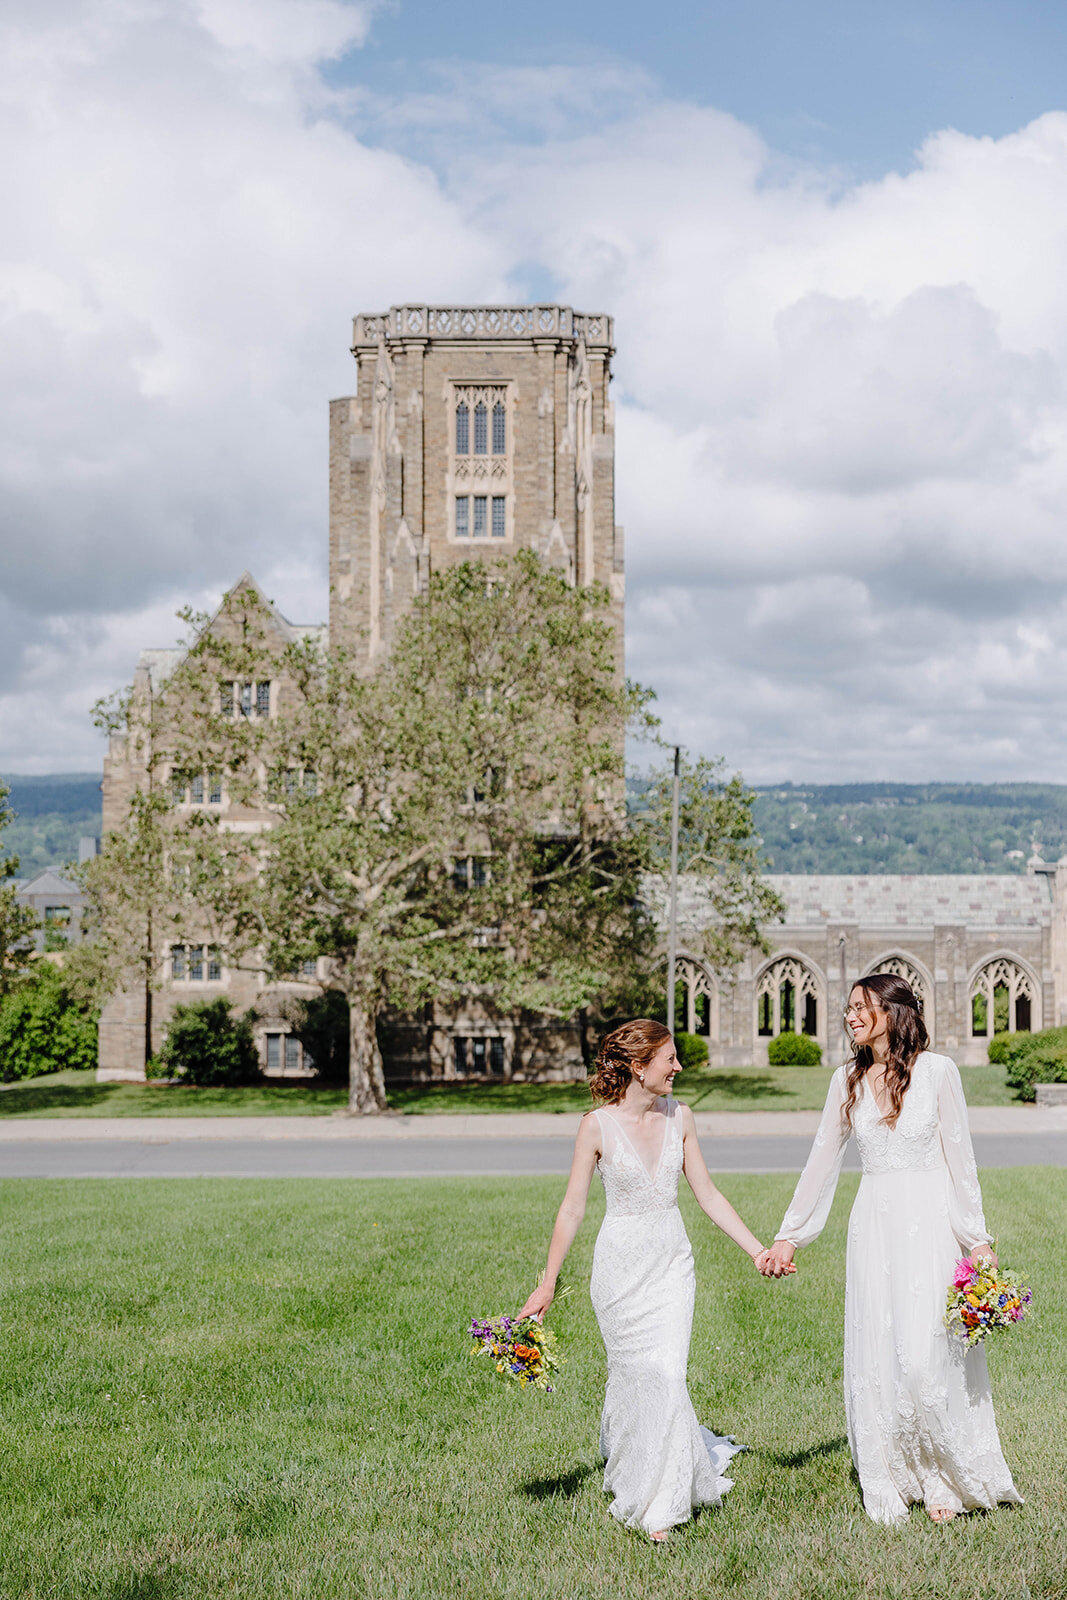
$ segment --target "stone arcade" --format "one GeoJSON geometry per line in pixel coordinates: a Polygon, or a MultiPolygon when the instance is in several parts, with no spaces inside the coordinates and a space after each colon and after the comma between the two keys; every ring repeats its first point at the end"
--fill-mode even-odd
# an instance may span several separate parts
{"type": "MultiPolygon", "coordinates": [[[[405,305],[355,319],[352,351],[358,367],[355,392],[330,406],[330,636],[364,652],[370,665],[388,650],[395,622],[433,572],[482,552],[531,549],[577,584],[599,581],[611,594],[620,672],[623,660],[623,541],[614,508],[614,421],[610,390],[612,318],[559,306],[481,307],[405,305]]],[[[920,987],[935,1044],[964,1061],[982,1060],[993,1024],[1034,1028],[1067,1019],[1067,868],[1034,863],[1025,877],[775,877],[788,908],[785,925],[771,929],[772,957],[750,957],[731,983],[723,983],[682,945],[683,1025],[708,1037],[713,1062],[728,1065],[765,1060],[767,1040],[789,1026],[814,1035],[835,1062],[844,1052],[839,1015],[854,976],[890,965],[920,987]]],[[[385,1064],[393,1076],[572,1076],[583,1071],[576,1029],[534,1017],[500,1018],[474,1003],[459,1010],[434,1006],[395,1036],[385,1064]]],[[[279,986],[254,973],[229,971],[196,928],[168,951],[151,1022],[155,1048],[173,1003],[223,994],[240,1008],[257,1004],[262,1061],[269,1072],[306,1071],[300,1046],[284,1019],[284,999],[316,992],[315,966],[279,986]]],[[[100,1072],[104,1078],[140,1076],[145,1034],[145,994],[132,990],[115,995],[100,1020],[100,1072]]],[[[173,778],[150,779],[143,749],[116,735],[104,767],[104,828],[119,826],[133,788],[173,778]]],[[[173,803],[213,811],[237,827],[257,824],[230,804],[222,783],[206,774],[182,783],[173,803]]],[[[178,650],[145,650],[137,664],[135,695],[153,703],[182,661],[178,650]]],[[[235,715],[275,715],[284,683],[236,685],[235,715]]],[[[326,628],[294,626],[274,613],[278,645],[326,628]]],[[[682,927],[699,924],[700,907],[683,895],[682,927]]],[[[226,627],[225,606],[213,626],[226,627]]]]}

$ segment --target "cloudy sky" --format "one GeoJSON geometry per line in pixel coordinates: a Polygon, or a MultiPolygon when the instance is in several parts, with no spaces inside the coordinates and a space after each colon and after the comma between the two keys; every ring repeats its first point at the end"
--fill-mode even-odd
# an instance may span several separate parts
{"type": "Polygon", "coordinates": [[[102,751],[87,714],[93,699],[128,680],[139,647],[173,643],[179,604],[209,605],[246,566],[294,621],[325,616],[327,400],[351,390],[350,316],[401,302],[557,300],[617,318],[618,517],[628,530],[628,668],[657,691],[667,735],[726,758],[752,780],[1067,779],[1067,107],[1063,84],[1067,10],[1038,0],[899,0],[877,7],[836,0],[678,0],[670,7],[554,0],[484,9],[423,0],[27,0],[0,20],[0,429],[0,772],[92,770],[102,751]]]}

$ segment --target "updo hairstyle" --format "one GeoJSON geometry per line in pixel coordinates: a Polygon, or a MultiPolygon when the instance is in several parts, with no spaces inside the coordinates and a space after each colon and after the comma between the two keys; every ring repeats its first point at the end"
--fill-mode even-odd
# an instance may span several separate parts
{"type": "Polygon", "coordinates": [[[593,1098],[609,1105],[619,1103],[635,1075],[647,1067],[657,1053],[673,1036],[663,1024],[653,1020],[641,1018],[626,1023],[612,1031],[603,1038],[588,1085],[593,1098]]]}

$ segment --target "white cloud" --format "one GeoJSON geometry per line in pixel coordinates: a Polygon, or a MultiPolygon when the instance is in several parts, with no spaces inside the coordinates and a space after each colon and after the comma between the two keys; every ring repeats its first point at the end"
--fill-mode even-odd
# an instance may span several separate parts
{"type": "Polygon", "coordinates": [[[477,94],[457,101],[455,67],[439,66],[431,90],[401,97],[329,87],[321,69],[363,40],[375,8],[323,0],[104,0],[92,9],[55,0],[0,27],[7,86],[0,99],[0,141],[20,154],[0,175],[0,514],[4,552],[0,628],[0,771],[93,764],[97,748],[85,717],[91,698],[128,678],[138,646],[171,642],[176,603],[218,593],[247,565],[290,615],[325,612],[326,398],[351,388],[350,315],[407,298],[493,300],[549,279],[573,305],[615,313],[618,342],[618,513],[628,530],[631,671],[658,688],[668,731],[740,764],[750,777],[1067,777],[1059,688],[1067,668],[1067,403],[1067,235],[1067,115],[1052,114],[1000,141],[936,133],[910,173],[843,189],[837,175],[783,166],[752,131],[719,111],[662,101],[645,75],[624,68],[478,69],[477,94]]]}

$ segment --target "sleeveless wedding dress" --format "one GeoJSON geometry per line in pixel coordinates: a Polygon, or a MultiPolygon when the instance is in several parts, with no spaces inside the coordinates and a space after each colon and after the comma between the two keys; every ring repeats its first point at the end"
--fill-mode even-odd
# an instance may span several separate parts
{"type": "MultiPolygon", "coordinates": [[[[986,1229],[960,1074],[951,1059],[925,1051],[917,1057],[895,1128],[888,1126],[864,1081],[851,1114],[864,1172],[848,1227],[845,1301],[844,1390],[848,1436],[866,1510],[873,1520],[887,1524],[905,1520],[910,1502],[950,1510],[991,1509],[1000,1502],[1021,1503],[999,1444],[984,1348],[967,1348],[944,1328],[943,1318],[956,1258],[992,1241],[986,1229]]],[[[800,1246],[812,1242],[825,1226],[849,1136],[840,1119],[846,1095],[846,1069],[840,1067],[832,1078],[818,1133],[778,1236],[800,1246]]]]}
{"type": "Polygon", "coordinates": [[[610,1512],[625,1525],[652,1533],[688,1520],[697,1505],[717,1505],[733,1482],[721,1474],[731,1456],[743,1447],[700,1427],[687,1391],[686,1374],[695,1295],[693,1255],[676,1200],[683,1163],[683,1138],[675,1101],[667,1097],[658,1162],[651,1171],[610,1109],[597,1110],[603,1149],[598,1164],[606,1195],[607,1210],[596,1242],[591,1280],[591,1297],[606,1350],[608,1375],[601,1427],[601,1451],[605,1459],[604,1490],[614,1496],[610,1512]]]}

